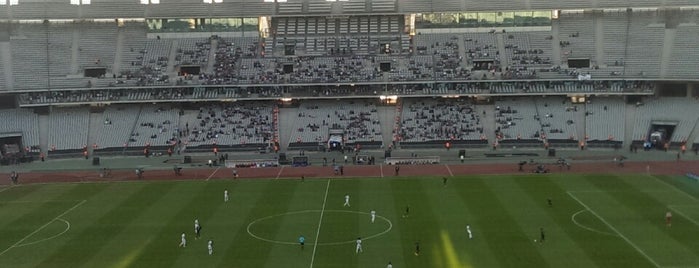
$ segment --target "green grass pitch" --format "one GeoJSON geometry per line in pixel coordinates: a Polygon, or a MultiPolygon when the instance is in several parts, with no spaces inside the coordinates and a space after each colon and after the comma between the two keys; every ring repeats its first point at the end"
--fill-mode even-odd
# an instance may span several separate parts
{"type": "Polygon", "coordinates": [[[32,185],[0,188],[0,267],[267,267],[272,268],[385,267],[390,260],[395,267],[433,268],[458,267],[698,267],[699,260],[699,184],[681,177],[668,177],[600,175],[572,175],[516,176],[489,176],[452,177],[444,186],[441,178],[360,179],[254,180],[233,180],[162,182],[79,183],[32,185]],[[202,239],[194,239],[194,218],[202,223],[202,239]],[[356,237],[363,237],[363,253],[354,253],[356,237]],[[178,247],[181,232],[187,233],[187,248],[178,247]],[[214,240],[214,255],[208,256],[206,245],[208,239],[214,240]],[[664,216],[669,209],[673,214],[672,226],[666,226],[664,216]],[[306,238],[306,247],[302,250],[296,242],[300,234],[306,238]],[[343,207],[345,193],[351,195],[350,207],[343,207]],[[230,191],[230,201],[223,202],[223,189],[230,191]],[[466,224],[471,226],[474,238],[468,239],[466,224]],[[373,224],[370,219],[371,209],[379,215],[373,224]],[[545,230],[545,242],[540,241],[540,228],[545,230]],[[416,241],[420,246],[420,255],[414,255],[416,241]],[[408,206],[410,215],[403,217],[408,206]]]}

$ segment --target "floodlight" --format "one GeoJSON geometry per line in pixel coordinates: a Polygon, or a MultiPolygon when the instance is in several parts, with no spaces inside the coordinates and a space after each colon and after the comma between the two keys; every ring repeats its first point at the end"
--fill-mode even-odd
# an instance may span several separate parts
{"type": "Polygon", "coordinates": [[[0,5],[18,5],[18,1],[20,0],[0,0],[0,5]]]}
{"type": "Polygon", "coordinates": [[[70,0],[70,4],[73,5],[87,5],[91,3],[91,0],[70,0]]]}

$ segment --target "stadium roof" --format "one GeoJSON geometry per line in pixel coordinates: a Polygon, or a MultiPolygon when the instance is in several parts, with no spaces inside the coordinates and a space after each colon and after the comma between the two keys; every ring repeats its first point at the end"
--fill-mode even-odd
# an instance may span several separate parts
{"type": "Polygon", "coordinates": [[[697,0],[523,0],[353,0],[330,2],[323,0],[288,0],[284,3],[276,3],[284,0],[236,0],[206,1],[211,3],[206,3],[202,0],[78,0],[18,0],[18,5],[9,5],[13,0],[0,0],[0,20],[89,19],[138,18],[188,18],[211,17],[252,17],[274,15],[306,15],[310,14],[327,15],[406,13],[450,12],[459,11],[503,11],[526,10],[577,9],[634,8],[659,7],[677,7],[697,5],[697,0]],[[142,4],[141,2],[160,2],[157,4],[142,4]],[[74,3],[90,3],[78,5],[74,3]]]}

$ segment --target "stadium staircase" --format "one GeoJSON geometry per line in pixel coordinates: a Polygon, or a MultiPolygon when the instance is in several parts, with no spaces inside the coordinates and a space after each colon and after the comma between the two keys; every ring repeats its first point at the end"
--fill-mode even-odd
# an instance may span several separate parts
{"type": "Polygon", "coordinates": [[[39,141],[40,147],[43,152],[49,152],[48,135],[49,118],[48,114],[39,114],[38,119],[39,137],[39,141]]]}
{"type": "Polygon", "coordinates": [[[2,70],[4,70],[4,73],[0,73],[0,75],[5,76],[0,78],[0,81],[4,81],[4,84],[0,82],[0,90],[12,90],[14,82],[13,78],[12,69],[12,60],[11,47],[9,42],[0,42],[0,59],[2,59],[2,70]]]}
{"type": "Polygon", "coordinates": [[[397,106],[377,106],[378,116],[381,123],[382,142],[385,147],[392,143],[393,137],[393,130],[396,125],[396,120],[400,121],[401,115],[397,113],[400,109],[397,107],[402,105],[402,101],[395,105],[397,106]]]}
{"type": "MultiPolygon", "coordinates": [[[[175,72],[175,60],[179,46],[179,43],[176,41],[172,41],[172,45],[170,50],[170,54],[168,56],[168,62],[166,72],[169,74],[175,72]]],[[[177,77],[175,76],[170,76],[173,77],[177,77]]]]}
{"type": "Polygon", "coordinates": [[[633,135],[635,122],[636,110],[637,110],[635,105],[633,104],[626,104],[625,118],[624,137],[624,143],[623,145],[625,148],[629,146],[633,141],[633,135]]]}
{"type": "Polygon", "coordinates": [[[458,45],[459,54],[458,55],[463,59],[461,62],[461,67],[464,69],[468,69],[468,59],[466,51],[465,43],[465,39],[463,34],[459,34],[460,35],[457,35],[459,47],[458,45]]]}
{"type": "Polygon", "coordinates": [[[677,28],[669,29],[666,28],[665,31],[663,46],[661,54],[660,71],[660,77],[665,78],[669,71],[669,67],[672,56],[673,49],[677,32],[677,28]]]}
{"type": "Polygon", "coordinates": [[[71,49],[71,53],[70,70],[69,74],[77,74],[79,71],[80,65],[79,67],[80,49],[80,34],[79,30],[75,29],[74,28],[72,36],[73,34],[71,49]]]}
{"type": "Polygon", "coordinates": [[[209,52],[207,63],[204,70],[202,70],[202,73],[206,72],[210,73],[214,73],[214,66],[216,59],[216,51],[218,51],[218,39],[214,38],[211,38],[210,42],[211,48],[209,52]]]}
{"type": "Polygon", "coordinates": [[[504,67],[509,67],[510,61],[509,63],[509,58],[505,55],[507,55],[505,48],[504,34],[502,33],[497,33],[496,36],[496,40],[499,53],[500,65],[504,70],[506,68],[504,67]]]}
{"type": "Polygon", "coordinates": [[[290,142],[294,142],[292,140],[293,135],[298,127],[294,127],[298,120],[299,109],[296,107],[284,107],[279,109],[279,135],[280,151],[286,151],[290,142]]]}
{"type": "Polygon", "coordinates": [[[586,110],[586,105],[579,105],[575,104],[573,105],[578,107],[578,111],[576,112],[575,113],[574,120],[574,124],[576,124],[576,129],[575,138],[579,143],[582,139],[583,141],[587,135],[587,127],[586,114],[585,116],[586,110]]]}
{"type": "Polygon", "coordinates": [[[552,44],[551,49],[552,47],[551,55],[552,65],[554,66],[558,66],[562,65],[561,58],[561,52],[559,34],[559,30],[560,26],[558,22],[558,20],[552,20],[551,27],[551,34],[552,38],[551,40],[552,44]]]}
{"type": "Polygon", "coordinates": [[[144,104],[140,105],[138,109],[139,109],[138,113],[135,118],[133,125],[131,128],[131,130],[129,132],[129,136],[125,138],[127,146],[122,149],[122,153],[125,154],[127,149],[133,145],[130,141],[131,135],[135,130],[139,121],[139,119],[143,111],[143,105],[144,104]]]}
{"type": "Polygon", "coordinates": [[[476,105],[476,112],[483,117],[481,118],[483,129],[483,133],[488,141],[490,145],[496,140],[494,135],[496,127],[495,118],[495,107],[492,103],[487,105],[476,105]],[[487,111],[484,117],[483,115],[483,111],[487,111]]]}
{"type": "Polygon", "coordinates": [[[592,64],[599,66],[606,66],[604,50],[604,42],[605,44],[604,36],[604,32],[605,26],[603,22],[603,18],[598,15],[593,16],[594,34],[595,54],[595,58],[590,60],[592,64]]]}
{"type": "Polygon", "coordinates": [[[125,35],[125,31],[124,27],[119,27],[117,33],[117,39],[115,51],[115,58],[112,69],[112,73],[118,75],[119,71],[121,68],[122,56],[123,52],[125,35]]]}
{"type": "Polygon", "coordinates": [[[93,156],[93,149],[94,149],[92,145],[96,143],[97,138],[96,137],[100,131],[104,123],[103,118],[103,112],[93,112],[91,111],[89,115],[88,129],[87,140],[86,142],[88,150],[89,155],[93,156]]]}

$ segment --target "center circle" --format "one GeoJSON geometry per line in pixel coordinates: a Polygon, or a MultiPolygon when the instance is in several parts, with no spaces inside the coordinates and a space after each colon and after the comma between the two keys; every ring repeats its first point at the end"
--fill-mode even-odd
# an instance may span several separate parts
{"type": "MultiPolygon", "coordinates": [[[[256,239],[276,244],[291,245],[297,245],[298,241],[282,241],[264,237],[264,235],[259,235],[252,231],[254,225],[270,220],[278,220],[274,218],[281,218],[292,215],[325,213],[324,218],[329,214],[337,213],[365,215],[368,217],[371,213],[345,210],[303,210],[301,211],[294,211],[272,215],[256,219],[248,224],[247,229],[248,234],[256,239]]],[[[362,240],[368,240],[388,233],[392,228],[392,222],[383,216],[377,214],[375,219],[383,221],[388,225],[386,229],[382,231],[362,238],[362,240]]],[[[318,246],[350,244],[355,243],[355,239],[351,239],[353,240],[317,243],[318,246]]],[[[306,243],[312,245],[316,243],[306,243]]]]}

